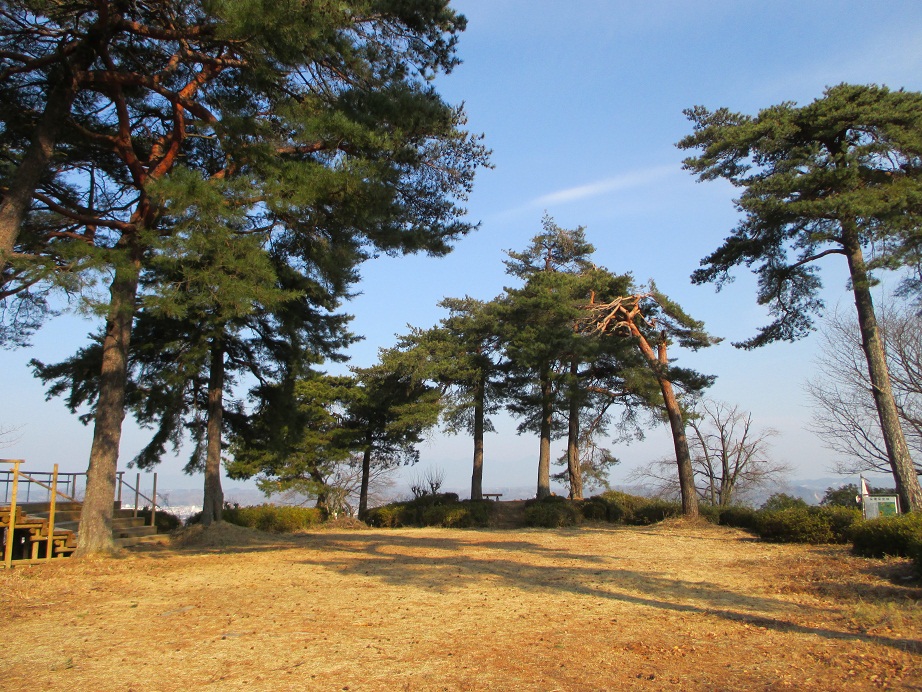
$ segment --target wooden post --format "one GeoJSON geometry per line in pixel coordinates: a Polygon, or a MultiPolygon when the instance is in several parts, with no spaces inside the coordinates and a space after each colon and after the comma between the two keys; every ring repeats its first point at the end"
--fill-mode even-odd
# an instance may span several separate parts
{"type": "Polygon", "coordinates": [[[135,490],[134,513],[133,517],[137,518],[138,514],[139,504],[139,495],[140,477],[140,473],[137,473],[136,478],[135,490]]]}
{"type": "Polygon", "coordinates": [[[46,560],[52,560],[53,550],[56,504],[57,493],[58,471],[59,467],[56,462],[53,467],[51,496],[50,500],[49,515],[48,534],[46,554],[46,560]]]}
{"type": "Polygon", "coordinates": [[[117,500],[119,504],[119,507],[121,507],[122,498],[123,478],[124,472],[118,472],[117,477],[118,475],[118,481],[117,500]]]}
{"type": "Polygon", "coordinates": [[[22,460],[7,460],[13,462],[13,481],[10,506],[10,514],[7,531],[4,560],[4,564],[7,569],[11,568],[13,543],[15,536],[16,510],[18,484],[19,466],[22,460]]]}

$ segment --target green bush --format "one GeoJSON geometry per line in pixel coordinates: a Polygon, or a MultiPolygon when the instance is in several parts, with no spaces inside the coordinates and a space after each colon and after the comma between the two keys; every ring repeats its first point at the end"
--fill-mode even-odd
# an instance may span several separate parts
{"type": "Polygon", "coordinates": [[[831,543],[845,543],[850,539],[852,526],[861,518],[858,510],[841,507],[834,507],[795,506],[773,511],[761,511],[755,514],[755,530],[765,540],[777,542],[812,543],[816,544],[831,543]]]}
{"type": "Polygon", "coordinates": [[[630,524],[635,523],[635,514],[640,507],[650,502],[648,498],[632,495],[618,491],[607,491],[601,495],[590,499],[604,501],[608,509],[608,521],[615,523],[621,523],[630,524]]]}
{"type": "Polygon", "coordinates": [[[721,508],[720,506],[707,503],[699,503],[699,515],[708,522],[714,524],[719,524],[721,508]]]}
{"type": "Polygon", "coordinates": [[[660,522],[668,518],[674,518],[682,515],[682,508],[680,503],[667,501],[658,499],[651,499],[637,508],[634,513],[634,518],[631,523],[638,525],[648,525],[660,522]]]}
{"type": "Polygon", "coordinates": [[[776,493],[769,497],[760,509],[769,512],[773,512],[788,509],[806,509],[809,505],[801,498],[791,496],[784,493],[776,493]]]}
{"type": "Polygon", "coordinates": [[[757,511],[750,507],[739,505],[733,505],[719,508],[718,524],[749,530],[756,530],[757,511]]]}
{"type": "Polygon", "coordinates": [[[486,502],[482,501],[467,501],[448,504],[433,505],[423,510],[420,523],[424,526],[437,526],[449,528],[465,528],[484,527],[488,525],[491,513],[491,509],[486,502]]]}
{"type": "Polygon", "coordinates": [[[914,513],[873,519],[856,523],[851,530],[853,553],[867,557],[900,556],[911,556],[911,552],[922,539],[922,514],[914,513]]]}
{"type": "Polygon", "coordinates": [[[819,516],[809,512],[806,507],[789,507],[785,509],[763,511],[759,511],[756,522],[756,531],[765,540],[775,542],[808,543],[833,543],[833,535],[830,525],[819,516]]]}
{"type": "Polygon", "coordinates": [[[404,525],[402,518],[406,512],[406,505],[402,503],[393,503],[391,504],[369,509],[364,520],[371,526],[385,528],[393,528],[404,525]]]}
{"type": "Polygon", "coordinates": [[[309,528],[320,523],[322,519],[321,511],[316,508],[264,504],[256,506],[225,508],[222,513],[222,518],[230,523],[272,533],[290,533],[309,528]]]}
{"type": "Polygon", "coordinates": [[[579,504],[579,508],[584,518],[588,520],[599,521],[607,521],[609,510],[608,504],[603,498],[597,497],[593,497],[579,504]]]}
{"type": "Polygon", "coordinates": [[[577,524],[583,522],[583,516],[577,504],[564,498],[556,496],[552,496],[539,500],[532,500],[526,503],[524,514],[525,525],[549,528],[555,528],[577,524]]]}
{"type": "MultiPolygon", "coordinates": [[[[177,516],[165,510],[158,509],[155,516],[155,523],[158,533],[168,533],[173,531],[182,526],[182,520],[177,516]]],[[[149,507],[145,507],[138,510],[138,516],[144,518],[146,526],[150,524],[151,511],[149,507]]]]}
{"type": "Polygon", "coordinates": [[[862,520],[861,510],[855,507],[831,506],[812,508],[810,509],[821,511],[828,519],[836,543],[849,543],[852,539],[852,530],[854,526],[862,520]]]}
{"type": "Polygon", "coordinates": [[[487,501],[460,501],[455,493],[425,495],[406,502],[394,503],[371,509],[367,512],[365,522],[374,527],[391,528],[407,526],[436,526],[461,528],[484,527],[488,525],[491,514],[491,503],[487,501]]]}

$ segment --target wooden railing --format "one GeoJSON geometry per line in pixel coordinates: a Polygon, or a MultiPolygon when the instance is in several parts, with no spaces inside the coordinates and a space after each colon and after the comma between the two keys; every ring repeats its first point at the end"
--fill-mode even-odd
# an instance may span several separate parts
{"type": "MultiPolygon", "coordinates": [[[[0,485],[4,486],[0,505],[0,531],[4,531],[2,566],[9,568],[12,564],[12,554],[18,528],[42,531],[42,541],[46,540],[43,534],[47,531],[46,556],[41,561],[53,559],[56,549],[60,556],[65,547],[60,534],[55,537],[55,517],[56,505],[59,497],[70,502],[79,502],[78,498],[83,496],[79,493],[78,478],[84,477],[84,490],[86,473],[60,473],[56,463],[52,472],[34,472],[28,475],[19,469],[24,460],[19,459],[0,459],[0,464],[12,464],[12,470],[0,471],[0,485]],[[42,491],[49,506],[49,516],[47,520],[26,519],[20,508],[22,504],[41,501],[33,497],[33,493],[41,495],[42,491]],[[58,488],[64,487],[66,492],[58,488]]],[[[155,526],[157,507],[156,499],[157,483],[157,473],[153,474],[152,499],[140,492],[140,472],[136,477],[134,485],[124,480],[125,472],[117,472],[116,501],[121,505],[126,489],[134,494],[134,508],[133,517],[137,517],[143,500],[151,507],[150,526],[155,526]]],[[[36,541],[33,536],[33,559],[29,562],[35,561],[36,541]]]]}
{"type": "MultiPolygon", "coordinates": [[[[146,500],[149,504],[151,509],[150,526],[154,526],[157,507],[155,499],[150,498],[139,491],[141,473],[136,473],[136,481],[134,486],[124,480],[124,472],[117,472],[117,485],[116,500],[121,504],[123,501],[123,489],[126,488],[134,492],[134,517],[138,517],[139,505],[141,500],[146,500]]],[[[151,494],[156,499],[157,483],[157,474],[153,473],[153,488],[151,494]]]]}
{"type": "MultiPolygon", "coordinates": [[[[19,470],[20,481],[26,488],[20,489],[19,502],[45,501],[50,502],[51,493],[50,489],[53,479],[53,472],[34,472],[26,474],[19,470]],[[32,497],[36,492],[40,496],[37,498],[32,497]]],[[[80,501],[85,491],[87,473],[62,473],[58,472],[56,485],[58,494],[66,497],[72,501],[80,501]]],[[[0,504],[5,505],[9,504],[14,474],[14,470],[0,470],[0,504]]],[[[0,459],[0,463],[12,463],[17,460],[0,459]]]]}
{"type": "Polygon", "coordinates": [[[46,560],[51,560],[55,552],[55,514],[57,498],[59,494],[68,500],[73,501],[72,497],[58,490],[58,464],[54,465],[49,485],[21,472],[19,468],[24,460],[13,460],[1,459],[0,463],[12,464],[12,485],[8,496],[9,510],[0,510],[0,527],[5,528],[3,564],[7,569],[11,567],[16,528],[38,528],[40,532],[44,530],[47,535],[46,540],[46,560]],[[34,483],[47,490],[49,495],[49,516],[46,527],[43,521],[28,525],[21,518],[22,514],[18,510],[18,500],[20,479],[25,480],[28,488],[34,483]]]}

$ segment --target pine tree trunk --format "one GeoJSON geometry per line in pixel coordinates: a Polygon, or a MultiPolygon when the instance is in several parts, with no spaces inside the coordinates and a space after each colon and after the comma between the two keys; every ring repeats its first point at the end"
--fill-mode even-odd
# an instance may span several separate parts
{"type": "Polygon", "coordinates": [[[62,123],[66,120],[77,92],[77,85],[74,76],[69,72],[60,78],[50,92],[42,116],[33,133],[31,141],[22,160],[14,172],[0,206],[0,268],[5,266],[7,259],[13,252],[20,229],[31,204],[33,195],[41,179],[47,172],[62,123]]]}
{"type": "Polygon", "coordinates": [[[540,499],[550,496],[550,448],[553,413],[552,400],[552,387],[549,370],[544,368],[541,375],[541,404],[542,408],[541,417],[537,492],[536,497],[540,499]]]}
{"type": "Polygon", "coordinates": [[[843,224],[846,240],[845,244],[863,348],[867,362],[872,391],[902,511],[907,512],[922,512],[922,490],[905,440],[891,386],[885,351],[878,327],[871,294],[869,277],[854,224],[843,224]]]}
{"type": "Polygon", "coordinates": [[[671,383],[663,374],[668,362],[665,333],[662,337],[658,346],[658,354],[654,352],[648,341],[634,324],[630,322],[629,327],[633,336],[637,338],[640,349],[654,370],[661,389],[674,443],[683,511],[685,517],[694,518],[699,516],[697,494],[695,488],[694,472],[685,431],[685,422],[671,383]]]}
{"type": "Polygon", "coordinates": [[[317,468],[312,468],[309,472],[310,478],[317,486],[315,507],[320,510],[324,519],[330,518],[333,514],[329,505],[329,494],[322,475],[317,468]]]}
{"type": "Polygon", "coordinates": [[[670,381],[664,378],[660,378],[660,384],[674,442],[682,502],[683,516],[690,518],[699,516],[697,495],[695,488],[695,480],[685,432],[685,427],[681,409],[676,398],[670,381]]]}
{"type": "Polygon", "coordinates": [[[571,379],[568,424],[567,462],[570,493],[570,499],[583,500],[583,485],[579,454],[580,401],[578,377],[578,362],[574,358],[571,362],[570,375],[571,379]]]}
{"type": "Polygon", "coordinates": [[[112,521],[114,506],[116,476],[122,423],[125,411],[125,392],[127,380],[129,346],[134,315],[140,265],[140,251],[132,247],[131,258],[117,262],[110,290],[110,303],[104,338],[99,394],[95,412],[95,425],[87,478],[87,484],[79,528],[76,556],[113,552],[112,521]]]}
{"type": "Polygon", "coordinates": [[[221,482],[221,463],[223,416],[223,388],[225,376],[224,350],[220,340],[216,339],[212,345],[208,390],[207,448],[205,465],[204,494],[202,521],[203,526],[208,526],[213,522],[221,522],[224,498],[221,482]]]}
{"type": "Polygon", "coordinates": [[[485,402],[485,383],[482,378],[478,383],[474,396],[474,423],[473,440],[474,444],[473,465],[471,488],[471,500],[482,500],[482,486],[483,470],[485,414],[484,410],[485,402]]]}
{"type": "Polygon", "coordinates": [[[372,447],[370,439],[367,439],[366,446],[363,454],[362,469],[362,474],[358,515],[359,520],[364,520],[366,516],[368,507],[368,497],[370,474],[370,466],[372,447]]]}

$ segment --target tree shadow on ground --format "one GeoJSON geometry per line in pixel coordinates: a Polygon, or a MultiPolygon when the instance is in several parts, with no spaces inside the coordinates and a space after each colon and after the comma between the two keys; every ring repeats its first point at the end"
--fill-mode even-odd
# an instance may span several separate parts
{"type": "MultiPolygon", "coordinates": [[[[377,579],[400,588],[409,586],[438,593],[486,585],[532,591],[581,595],[679,613],[707,615],[778,631],[811,634],[832,640],[855,640],[922,654],[922,643],[912,639],[868,634],[798,623],[791,618],[794,607],[798,616],[828,616],[824,607],[794,606],[784,600],[744,593],[711,583],[677,579],[665,573],[627,569],[619,565],[625,558],[544,546],[539,541],[550,529],[517,530],[515,540],[504,538],[495,541],[496,531],[440,531],[430,529],[393,531],[321,531],[283,536],[254,532],[253,541],[244,545],[193,545],[146,551],[145,558],[164,559],[182,555],[263,553],[306,549],[324,553],[321,559],[295,557],[294,562],[347,575],[377,579]]],[[[887,585],[819,580],[802,589],[832,600],[847,598],[905,601],[907,591],[887,585]]],[[[574,548],[578,548],[580,535],[619,532],[629,533],[658,531],[655,527],[610,527],[556,530],[557,534],[572,535],[574,548]]],[[[744,537],[670,530],[665,536],[724,543],[747,542],[744,537]]],[[[859,569],[881,579],[885,568],[871,563],[859,569]]],[[[817,547],[812,552],[828,555],[830,549],[817,547]]]]}
{"type": "Polygon", "coordinates": [[[685,614],[700,614],[788,633],[810,634],[832,640],[855,640],[922,654],[922,644],[914,639],[857,633],[849,630],[802,624],[791,619],[792,611],[806,619],[828,616],[828,609],[818,606],[793,605],[783,600],[730,589],[711,583],[682,580],[661,572],[648,572],[618,567],[619,558],[576,553],[563,549],[550,549],[527,540],[503,541],[476,540],[476,533],[469,538],[418,536],[404,534],[382,535],[333,535],[324,535],[324,545],[311,546],[325,551],[323,559],[302,559],[299,563],[367,579],[373,577],[391,585],[443,592],[485,585],[531,591],[539,590],[585,596],[685,614]],[[531,564],[533,557],[543,564],[531,564]]]}

